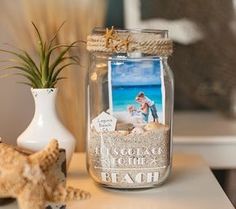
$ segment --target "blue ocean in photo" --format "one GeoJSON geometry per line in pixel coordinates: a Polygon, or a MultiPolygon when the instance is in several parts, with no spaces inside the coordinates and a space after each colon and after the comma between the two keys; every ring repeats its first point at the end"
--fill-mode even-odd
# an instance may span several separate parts
{"type": "Polygon", "coordinates": [[[132,105],[136,107],[138,109],[140,105],[134,100],[139,92],[144,92],[147,97],[154,101],[157,108],[157,112],[162,112],[161,85],[145,85],[143,86],[112,86],[112,91],[113,111],[118,112],[128,111],[127,110],[127,106],[132,105]]]}
{"type": "Polygon", "coordinates": [[[162,112],[162,101],[161,80],[160,59],[150,59],[146,60],[134,59],[129,59],[125,60],[111,60],[111,74],[112,106],[113,112],[122,112],[127,111],[127,106],[132,105],[139,109],[140,105],[135,100],[135,99],[139,92],[144,92],[145,96],[154,101],[158,112],[162,112]]]}

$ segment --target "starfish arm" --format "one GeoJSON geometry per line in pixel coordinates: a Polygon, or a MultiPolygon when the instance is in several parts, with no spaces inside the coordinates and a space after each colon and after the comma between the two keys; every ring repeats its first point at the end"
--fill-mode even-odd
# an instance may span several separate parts
{"type": "Polygon", "coordinates": [[[44,209],[46,201],[45,200],[45,195],[43,187],[39,185],[34,185],[31,184],[27,185],[17,198],[19,207],[21,209],[44,209]]]}
{"type": "Polygon", "coordinates": [[[11,189],[14,185],[9,182],[8,182],[4,179],[0,179],[0,197],[4,198],[5,197],[14,197],[15,195],[11,190],[11,189]]]}
{"type": "Polygon", "coordinates": [[[4,143],[0,143],[0,171],[6,169],[6,170],[10,168],[19,166],[19,165],[24,163],[25,162],[27,158],[22,154],[15,150],[13,146],[4,143]]]}
{"type": "Polygon", "coordinates": [[[59,148],[58,141],[56,140],[52,140],[45,149],[29,156],[29,159],[31,163],[39,164],[39,165],[43,172],[44,171],[45,171],[58,160],[59,154],[59,148]]]}
{"type": "Polygon", "coordinates": [[[22,177],[17,171],[17,170],[12,171],[14,172],[10,172],[4,175],[0,176],[0,197],[16,197],[23,189],[27,183],[26,179],[22,178],[22,177]]]}
{"type": "Polygon", "coordinates": [[[87,192],[82,190],[71,187],[69,187],[65,188],[63,185],[59,185],[54,191],[51,196],[50,195],[48,201],[54,202],[57,203],[65,202],[69,201],[78,200],[82,200],[90,198],[90,193],[87,192]]]}

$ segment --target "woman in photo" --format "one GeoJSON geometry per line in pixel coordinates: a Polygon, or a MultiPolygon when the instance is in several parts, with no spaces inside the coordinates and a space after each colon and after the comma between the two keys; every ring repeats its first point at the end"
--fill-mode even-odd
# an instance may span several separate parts
{"type": "Polygon", "coordinates": [[[156,106],[154,102],[155,101],[153,101],[146,96],[145,96],[144,92],[140,92],[137,96],[136,100],[138,99],[142,104],[146,104],[148,106],[148,110],[150,107],[153,119],[153,122],[158,122],[158,118],[156,106]]]}
{"type": "Polygon", "coordinates": [[[140,111],[142,115],[143,121],[147,123],[148,123],[149,115],[149,107],[147,103],[143,102],[141,98],[137,97],[136,98],[136,103],[137,101],[140,105],[140,111]]]}

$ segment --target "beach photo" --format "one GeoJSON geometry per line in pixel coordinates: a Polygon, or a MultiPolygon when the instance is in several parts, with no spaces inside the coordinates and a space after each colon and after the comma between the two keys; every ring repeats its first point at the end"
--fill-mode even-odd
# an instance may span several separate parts
{"type": "Polygon", "coordinates": [[[109,94],[110,102],[109,100],[110,111],[113,116],[117,118],[119,122],[131,123],[136,126],[145,124],[152,121],[164,123],[163,119],[164,107],[164,99],[165,93],[162,87],[163,86],[162,71],[159,59],[155,59],[139,60],[135,59],[119,60],[115,59],[109,61],[109,94]]]}

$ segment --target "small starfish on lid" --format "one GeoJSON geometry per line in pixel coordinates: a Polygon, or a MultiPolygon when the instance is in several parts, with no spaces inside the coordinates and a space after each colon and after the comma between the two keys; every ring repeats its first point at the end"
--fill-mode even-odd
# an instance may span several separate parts
{"type": "Polygon", "coordinates": [[[110,42],[110,40],[114,40],[117,39],[117,34],[114,29],[114,26],[112,26],[111,29],[106,28],[106,32],[104,36],[105,37],[105,41],[106,41],[105,45],[108,49],[110,42]]]}
{"type": "Polygon", "coordinates": [[[119,46],[121,49],[121,47],[125,47],[126,51],[128,51],[130,42],[130,33],[126,38],[125,40],[122,40],[119,46]]]}
{"type": "Polygon", "coordinates": [[[126,39],[122,39],[114,29],[113,25],[111,29],[106,28],[106,32],[104,36],[105,38],[105,46],[106,48],[110,48],[112,52],[116,51],[117,52],[121,50],[124,47],[126,51],[128,51],[130,43],[130,35],[127,36],[126,39]]]}
{"type": "Polygon", "coordinates": [[[70,187],[65,188],[64,184],[57,181],[55,177],[50,174],[50,168],[57,162],[59,155],[59,148],[57,140],[52,140],[46,148],[34,154],[27,156],[16,150],[13,146],[2,143],[0,143],[0,197],[12,197],[17,198],[19,205],[21,209],[44,209],[47,200],[48,201],[58,203],[74,200],[85,199],[89,197],[89,193],[85,192],[81,190],[70,187]]]}

